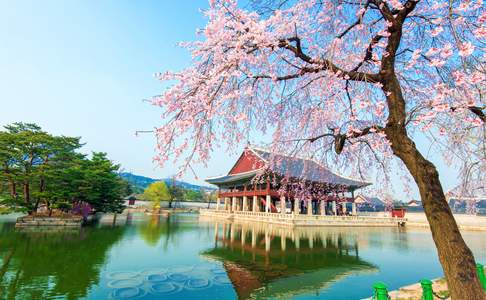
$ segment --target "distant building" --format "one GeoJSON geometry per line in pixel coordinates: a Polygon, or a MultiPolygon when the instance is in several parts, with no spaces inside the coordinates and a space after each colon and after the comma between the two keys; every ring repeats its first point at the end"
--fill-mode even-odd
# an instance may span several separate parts
{"type": "Polygon", "coordinates": [[[415,200],[410,200],[406,205],[409,207],[418,207],[422,206],[422,205],[421,201],[415,200]]]}
{"type": "Polygon", "coordinates": [[[143,201],[142,195],[140,194],[132,194],[124,198],[126,207],[127,206],[135,206],[137,201],[139,201],[137,202],[143,201]]]}
{"type": "Polygon", "coordinates": [[[407,210],[407,211],[412,212],[422,212],[423,210],[422,202],[418,200],[413,199],[411,200],[405,205],[407,210]]]}
{"type": "Polygon", "coordinates": [[[381,199],[377,197],[373,197],[365,196],[361,194],[360,194],[355,197],[355,202],[357,206],[359,211],[366,212],[384,211],[385,209],[385,203],[381,199]]]}
{"type": "Polygon", "coordinates": [[[446,198],[453,212],[457,213],[478,214],[482,215],[486,215],[486,187],[483,183],[474,181],[461,185],[457,186],[446,193],[446,198]]]}

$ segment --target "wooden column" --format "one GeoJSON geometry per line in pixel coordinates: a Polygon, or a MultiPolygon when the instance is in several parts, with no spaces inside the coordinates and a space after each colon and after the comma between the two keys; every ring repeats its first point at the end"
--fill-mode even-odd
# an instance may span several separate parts
{"type": "Polygon", "coordinates": [[[219,210],[220,204],[220,197],[218,197],[216,203],[216,210],[219,210]]]}
{"type": "Polygon", "coordinates": [[[355,202],[353,202],[352,205],[352,215],[356,216],[357,214],[357,207],[355,202]]]}
{"type": "Polygon", "coordinates": [[[254,195],[256,196],[253,196],[252,210],[253,212],[257,212],[258,210],[258,196],[254,195]]]}
{"type": "Polygon", "coordinates": [[[313,211],[312,206],[312,199],[308,199],[307,202],[308,203],[307,206],[307,215],[311,215],[313,214],[312,209],[313,211]]]}
{"type": "Polygon", "coordinates": [[[281,214],[286,214],[286,200],[285,196],[281,196],[280,199],[280,206],[281,214]]]}
{"type": "Polygon", "coordinates": [[[270,212],[271,196],[267,194],[266,196],[265,205],[265,212],[268,212],[266,213],[270,212]]]}
{"type": "Polygon", "coordinates": [[[332,203],[332,209],[335,216],[337,215],[337,211],[336,202],[335,199],[332,203]]]}
{"type": "Polygon", "coordinates": [[[346,215],[347,209],[347,202],[343,202],[341,203],[342,207],[342,210],[344,215],[346,215]]]}
{"type": "Polygon", "coordinates": [[[326,203],[324,199],[321,199],[320,202],[320,214],[324,216],[325,214],[326,216],[326,203]]]}

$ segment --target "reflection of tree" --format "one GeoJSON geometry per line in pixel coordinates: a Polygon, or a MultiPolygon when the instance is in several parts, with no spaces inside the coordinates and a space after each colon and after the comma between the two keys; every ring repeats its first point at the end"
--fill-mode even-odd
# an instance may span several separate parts
{"type": "Polygon", "coordinates": [[[139,226],[139,230],[140,236],[143,238],[147,245],[152,246],[152,247],[157,245],[162,237],[164,237],[163,242],[163,248],[165,249],[171,244],[176,244],[177,242],[178,233],[190,229],[189,224],[185,224],[180,220],[184,218],[184,215],[180,214],[172,214],[167,217],[162,217],[159,215],[152,215],[149,221],[139,226]]]}
{"type": "Polygon", "coordinates": [[[99,282],[99,272],[105,261],[107,252],[123,236],[124,227],[106,228],[84,228],[80,231],[48,232],[16,232],[9,226],[5,226],[0,233],[0,257],[2,257],[2,264],[0,268],[0,294],[7,299],[43,299],[56,296],[63,296],[67,299],[77,299],[86,296],[89,288],[99,282]]]}
{"type": "MultiPolygon", "coordinates": [[[[167,226],[161,225],[160,215],[152,215],[149,221],[145,224],[140,226],[139,229],[140,236],[143,238],[147,245],[151,246],[155,246],[158,244],[159,240],[164,233],[167,233],[167,226]]],[[[167,220],[161,222],[169,221],[168,217],[167,220]]]]}

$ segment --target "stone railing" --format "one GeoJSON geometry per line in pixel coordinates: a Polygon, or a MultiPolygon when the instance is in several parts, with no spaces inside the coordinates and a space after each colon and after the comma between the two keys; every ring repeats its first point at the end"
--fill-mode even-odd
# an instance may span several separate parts
{"type": "Polygon", "coordinates": [[[218,216],[231,219],[250,220],[266,222],[277,223],[301,226],[327,226],[331,225],[342,226],[380,226],[401,225],[405,224],[406,218],[379,217],[377,216],[340,216],[318,215],[311,215],[301,214],[297,215],[293,214],[269,213],[265,212],[239,211],[230,212],[225,210],[203,209],[200,212],[202,216],[218,216]]]}

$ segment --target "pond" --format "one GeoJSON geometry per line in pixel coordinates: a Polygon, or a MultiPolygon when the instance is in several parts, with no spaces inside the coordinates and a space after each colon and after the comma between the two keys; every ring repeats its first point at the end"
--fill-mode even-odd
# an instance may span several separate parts
{"type": "MultiPolygon", "coordinates": [[[[430,233],[426,229],[388,228],[300,228],[291,229],[262,224],[237,224],[199,220],[198,215],[180,213],[168,217],[158,216],[130,215],[123,224],[90,226],[79,229],[15,229],[13,217],[0,217],[0,299],[347,299],[360,299],[370,296],[372,283],[383,280],[392,289],[414,283],[423,278],[438,278],[442,273],[430,233]]],[[[486,262],[486,234],[481,232],[464,232],[464,237],[475,254],[477,261],[486,262]]]]}

